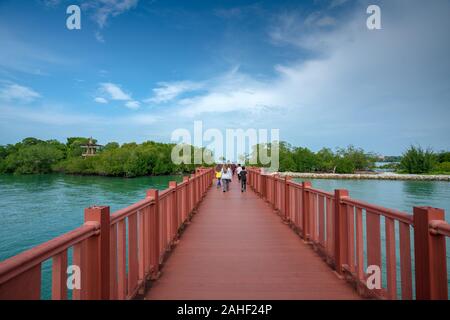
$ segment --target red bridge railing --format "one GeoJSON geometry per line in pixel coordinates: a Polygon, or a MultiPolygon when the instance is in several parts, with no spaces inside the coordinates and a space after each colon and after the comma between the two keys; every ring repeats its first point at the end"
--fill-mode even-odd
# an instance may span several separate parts
{"type": "Polygon", "coordinates": [[[282,178],[276,175],[262,174],[259,168],[249,169],[249,185],[278,212],[281,216],[302,238],[313,246],[335,270],[338,274],[352,283],[361,295],[386,299],[413,299],[415,294],[415,299],[448,299],[448,279],[446,247],[446,237],[450,237],[450,226],[445,220],[444,210],[427,207],[414,207],[413,215],[403,212],[385,208],[351,198],[347,190],[336,190],[332,193],[313,188],[309,182],[297,183],[286,177],[282,178]],[[367,283],[372,273],[365,266],[375,266],[380,268],[382,279],[380,288],[368,287],[367,283]],[[414,235],[411,240],[411,231],[414,235]]]}
{"type": "Polygon", "coordinates": [[[68,298],[67,285],[68,249],[72,248],[72,265],[79,267],[81,284],[72,290],[72,299],[131,299],[144,290],[148,279],[158,277],[159,269],[165,255],[177,240],[180,231],[211,185],[214,175],[213,169],[198,169],[191,177],[185,177],[182,183],[170,182],[169,188],[159,193],[157,189],[148,190],[146,198],[126,208],[120,210],[110,215],[110,209],[106,206],[96,206],[85,209],[85,223],[76,229],[6,260],[0,263],[0,299],[41,299],[41,282],[42,263],[52,258],[52,299],[59,300],[68,298]]]}

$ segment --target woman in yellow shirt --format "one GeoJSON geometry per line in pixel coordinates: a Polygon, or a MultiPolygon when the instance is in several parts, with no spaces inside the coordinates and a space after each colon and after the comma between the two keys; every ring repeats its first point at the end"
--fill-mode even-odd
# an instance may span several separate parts
{"type": "Polygon", "coordinates": [[[215,174],[216,179],[217,177],[217,188],[218,190],[221,186],[221,178],[222,174],[221,172],[221,168],[219,165],[216,169],[215,174]]]}

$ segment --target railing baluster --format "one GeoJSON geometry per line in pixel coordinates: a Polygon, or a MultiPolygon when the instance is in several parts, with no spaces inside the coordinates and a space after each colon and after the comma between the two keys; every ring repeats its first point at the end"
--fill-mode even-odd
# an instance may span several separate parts
{"type": "Polygon", "coordinates": [[[410,225],[401,221],[399,224],[400,240],[400,264],[401,268],[402,300],[412,300],[412,282],[411,259],[411,252],[410,229],[410,225]]]}
{"type": "Polygon", "coordinates": [[[332,199],[328,197],[326,197],[326,243],[327,253],[332,256],[333,254],[333,248],[334,244],[333,239],[333,206],[332,199]]]}
{"type": "Polygon", "coordinates": [[[139,267],[138,262],[137,229],[137,212],[128,217],[128,295],[132,295],[137,287],[138,279],[138,269],[139,267]]]}
{"type": "Polygon", "coordinates": [[[118,233],[117,237],[118,239],[118,251],[117,249],[118,257],[118,266],[117,270],[118,274],[118,288],[117,286],[118,291],[117,295],[118,299],[122,300],[126,299],[127,293],[127,283],[126,260],[126,225],[125,220],[120,220],[117,225],[118,233]]]}
{"type": "Polygon", "coordinates": [[[118,254],[117,239],[117,224],[112,224],[110,228],[110,298],[111,300],[115,300],[118,298],[117,293],[117,287],[118,283],[117,276],[117,266],[118,262],[117,257],[118,257],[117,252],[118,254]]]}
{"type": "Polygon", "coordinates": [[[86,257],[86,240],[81,241],[83,242],[78,243],[73,246],[73,265],[78,267],[80,272],[81,279],[80,280],[80,289],[75,286],[72,292],[72,300],[85,300],[87,296],[86,292],[87,286],[86,287],[87,281],[87,276],[86,278],[87,273],[86,262],[87,258],[86,257]]]}
{"type": "Polygon", "coordinates": [[[355,210],[354,206],[348,205],[347,206],[347,245],[348,243],[347,252],[347,257],[348,265],[350,269],[351,273],[355,271],[355,243],[354,234],[355,230],[354,225],[354,210],[355,210]]]}
{"type": "Polygon", "coordinates": [[[357,207],[356,210],[356,256],[357,274],[358,280],[363,280],[364,278],[364,253],[363,248],[364,250],[363,235],[363,228],[362,213],[362,209],[357,207]]]}
{"type": "Polygon", "coordinates": [[[137,216],[138,214],[138,282],[140,283],[145,281],[145,254],[146,256],[145,249],[145,234],[146,234],[144,209],[138,211],[137,216]]]}
{"type": "Polygon", "coordinates": [[[64,251],[57,255],[53,257],[52,262],[52,300],[67,300],[67,266],[68,266],[67,259],[67,250],[64,251]]]}
{"type": "Polygon", "coordinates": [[[324,196],[320,195],[318,197],[318,210],[319,220],[318,224],[319,230],[319,242],[324,248],[325,246],[325,218],[324,205],[325,207],[324,200],[324,196]]]}
{"type": "Polygon", "coordinates": [[[397,299],[397,288],[396,265],[396,252],[395,231],[395,227],[394,220],[386,217],[385,219],[386,249],[387,288],[388,295],[389,299],[397,299]]]}
{"type": "MultiPolygon", "coordinates": [[[[381,256],[381,250],[380,217],[378,214],[368,211],[366,211],[366,224],[367,258],[367,266],[377,266],[382,271],[381,256]]],[[[380,273],[380,277],[382,277],[382,273],[380,273]]]]}

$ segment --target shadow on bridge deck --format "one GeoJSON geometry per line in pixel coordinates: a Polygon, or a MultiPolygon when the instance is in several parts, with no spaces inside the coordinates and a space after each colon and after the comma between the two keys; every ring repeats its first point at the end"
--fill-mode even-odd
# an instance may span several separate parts
{"type": "Polygon", "coordinates": [[[285,224],[283,224],[279,216],[273,213],[272,209],[249,188],[246,193],[241,194],[237,181],[233,181],[230,192],[224,193],[214,187],[209,190],[192,222],[182,236],[179,243],[166,262],[162,270],[162,275],[153,285],[146,295],[146,299],[322,299],[359,299],[358,295],[345,281],[338,279],[329,266],[285,224]]]}

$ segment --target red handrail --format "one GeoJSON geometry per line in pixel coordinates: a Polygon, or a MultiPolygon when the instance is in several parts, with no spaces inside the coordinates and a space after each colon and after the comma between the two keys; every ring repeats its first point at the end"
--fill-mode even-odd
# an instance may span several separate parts
{"type": "Polygon", "coordinates": [[[448,299],[448,279],[446,249],[446,237],[450,237],[450,225],[444,221],[444,210],[426,207],[414,207],[414,215],[400,211],[383,207],[351,198],[347,190],[337,190],[333,193],[313,188],[309,182],[298,183],[291,181],[289,177],[281,178],[276,175],[264,175],[259,168],[249,168],[249,185],[278,212],[281,217],[305,240],[313,246],[337,272],[353,283],[361,294],[374,297],[392,299],[398,298],[398,289],[400,289],[402,299],[413,299],[413,279],[415,279],[415,294],[417,299],[448,299]],[[371,289],[367,282],[370,275],[364,269],[365,262],[368,266],[378,266],[381,270],[383,253],[387,264],[382,273],[387,276],[386,287],[371,289]],[[414,251],[411,245],[411,233],[414,229],[414,251]],[[382,232],[380,216],[384,218],[384,232],[382,232]],[[413,275],[412,262],[414,253],[415,274],[413,275]],[[402,271],[398,282],[397,267],[402,271]],[[397,252],[401,253],[397,259],[397,252]]]}
{"type": "Polygon", "coordinates": [[[145,199],[110,215],[108,207],[92,207],[85,209],[85,222],[83,226],[44,243],[8,259],[0,263],[0,299],[39,299],[42,285],[41,276],[41,264],[52,257],[52,299],[67,299],[67,282],[68,249],[73,248],[73,264],[81,269],[81,288],[73,288],[73,299],[129,299],[135,297],[145,287],[147,280],[158,276],[158,271],[166,253],[177,240],[181,228],[190,217],[212,183],[214,175],[212,168],[200,168],[190,178],[185,177],[183,183],[170,182],[169,188],[160,193],[156,190],[149,190],[145,199]]]}

